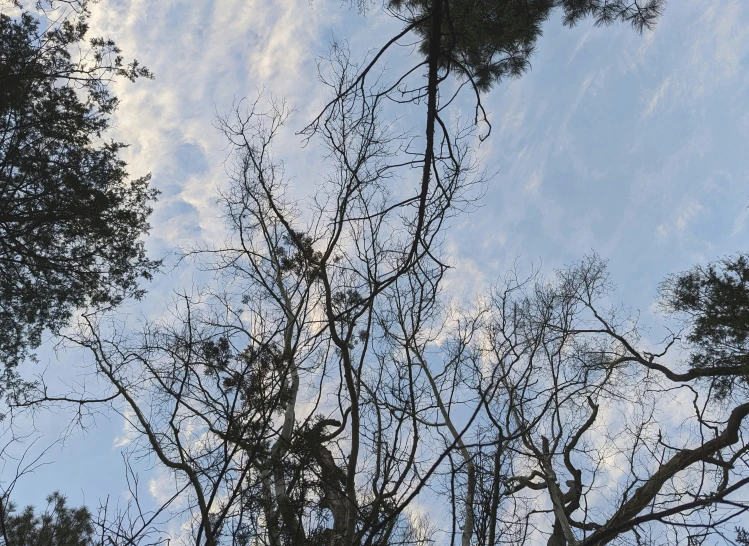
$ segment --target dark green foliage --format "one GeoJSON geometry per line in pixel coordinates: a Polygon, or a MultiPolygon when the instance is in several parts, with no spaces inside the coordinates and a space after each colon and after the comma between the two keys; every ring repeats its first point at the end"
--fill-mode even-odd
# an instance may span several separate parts
{"type": "Polygon", "coordinates": [[[116,305],[128,296],[141,297],[138,278],[149,278],[159,263],[148,259],[140,238],[148,229],[149,202],[157,195],[149,186],[149,176],[129,181],[125,163],[117,155],[125,145],[102,138],[118,100],[107,91],[107,84],[116,76],[132,79],[150,74],[135,63],[125,65],[114,42],[100,38],[86,40],[88,14],[85,0],[73,2],[78,13],[55,24],[26,12],[15,18],[0,13],[0,357],[8,381],[13,380],[12,368],[40,343],[43,330],[55,331],[68,322],[75,309],[90,305],[100,307],[116,305]],[[70,56],[76,49],[83,52],[80,58],[70,56]]]}
{"type": "Polygon", "coordinates": [[[201,347],[205,375],[216,379],[225,392],[237,392],[244,412],[252,418],[239,420],[234,424],[242,430],[241,435],[245,441],[250,441],[260,449],[265,443],[263,437],[267,425],[278,413],[282,412],[289,399],[288,385],[284,379],[289,373],[289,364],[279,347],[273,344],[265,346],[250,346],[235,354],[227,337],[220,337],[215,340],[210,340],[203,343],[201,347]]]}
{"type": "Polygon", "coordinates": [[[7,506],[7,513],[0,514],[0,546],[93,546],[94,528],[91,519],[91,514],[85,507],[71,508],[67,506],[65,497],[56,492],[47,498],[47,507],[42,514],[35,514],[33,507],[29,506],[20,513],[16,513],[12,505],[7,506]]]}
{"type": "Polygon", "coordinates": [[[742,254],[710,264],[705,267],[697,266],[688,271],[670,276],[661,286],[662,301],[666,309],[686,317],[690,328],[687,340],[694,347],[689,361],[693,369],[711,370],[722,373],[713,378],[719,397],[725,397],[739,380],[745,384],[749,375],[749,255],[742,254]]]}
{"type": "Polygon", "coordinates": [[[282,272],[291,272],[297,275],[302,276],[311,281],[317,277],[318,271],[317,265],[321,260],[323,256],[321,252],[314,250],[312,238],[302,232],[292,231],[291,234],[284,234],[282,238],[285,246],[280,245],[275,249],[278,257],[280,268],[282,272]]]}
{"type": "Polygon", "coordinates": [[[456,72],[462,76],[469,77],[478,90],[486,91],[506,77],[517,77],[529,68],[530,59],[545,22],[556,8],[562,8],[565,24],[571,26],[587,17],[593,17],[598,25],[607,25],[617,21],[628,22],[639,31],[653,27],[664,6],[664,0],[534,0],[390,0],[390,7],[406,15],[409,21],[425,20],[415,28],[422,38],[421,51],[426,57],[430,49],[432,23],[430,15],[437,2],[441,2],[441,43],[439,64],[443,70],[456,72]]]}

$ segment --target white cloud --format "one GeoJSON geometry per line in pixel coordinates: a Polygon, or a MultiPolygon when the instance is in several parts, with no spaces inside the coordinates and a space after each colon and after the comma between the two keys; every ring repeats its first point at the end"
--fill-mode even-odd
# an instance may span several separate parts
{"type": "Polygon", "coordinates": [[[664,98],[670,89],[672,84],[671,76],[667,76],[653,94],[644,113],[644,117],[648,117],[652,115],[663,101],[664,98]]]}
{"type": "MultiPolygon", "coordinates": [[[[136,0],[128,2],[110,0],[94,7],[91,34],[112,36],[128,58],[136,58],[156,73],[155,81],[119,82],[114,87],[121,104],[115,119],[114,137],[131,145],[123,154],[133,177],[153,172],[153,185],[164,192],[155,209],[152,239],[163,240],[167,247],[194,241],[197,234],[201,239],[214,240],[224,234],[215,203],[215,188],[223,184],[226,177],[222,165],[226,152],[224,139],[213,126],[216,114],[228,111],[236,98],[255,95],[258,89],[266,87],[276,95],[288,98],[291,104],[308,105],[321,90],[315,83],[316,67],[314,53],[325,40],[321,34],[337,19],[323,3],[316,4],[313,9],[306,0],[263,1],[217,0],[213,2],[193,2],[182,0],[155,3],[136,0]],[[194,157],[181,157],[180,150],[187,145],[194,157]],[[300,80],[310,84],[300,86],[300,80]],[[204,167],[196,170],[196,163],[204,167]]],[[[285,143],[297,147],[300,141],[290,130],[285,143]]]]}
{"type": "Polygon", "coordinates": [[[140,436],[138,432],[132,424],[136,417],[134,411],[129,406],[124,410],[123,420],[122,433],[114,437],[112,444],[112,449],[118,449],[127,446],[140,436]]]}
{"type": "Polygon", "coordinates": [[[696,200],[688,200],[677,207],[667,221],[658,225],[656,229],[657,236],[662,240],[666,240],[672,237],[684,234],[688,231],[690,225],[700,214],[703,210],[702,204],[696,200]]]}
{"type": "MultiPolygon", "coordinates": [[[[705,97],[728,88],[732,94],[739,94],[748,86],[742,63],[749,51],[749,28],[743,23],[747,12],[745,3],[735,0],[719,0],[711,3],[705,2],[694,3],[690,6],[691,20],[685,21],[677,31],[691,36],[686,54],[679,56],[669,72],[655,88],[646,93],[646,105],[643,117],[649,117],[659,109],[673,110],[681,104],[702,106],[705,97]]],[[[653,53],[651,61],[657,60],[652,49],[649,47],[640,54],[653,53]]],[[[668,24],[668,12],[664,17],[664,24],[668,24]]],[[[646,63],[642,63],[642,68],[647,68],[646,63]]]]}
{"type": "Polygon", "coordinates": [[[533,171],[525,186],[525,191],[530,193],[537,194],[540,188],[543,178],[542,174],[543,166],[533,170],[533,171]]]}

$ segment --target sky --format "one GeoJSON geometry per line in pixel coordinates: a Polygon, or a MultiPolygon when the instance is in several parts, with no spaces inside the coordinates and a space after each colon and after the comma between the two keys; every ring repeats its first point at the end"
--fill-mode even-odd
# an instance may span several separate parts
{"type": "MultiPolygon", "coordinates": [[[[655,30],[641,35],[624,25],[598,29],[587,21],[570,30],[555,16],[547,23],[529,72],[520,79],[502,83],[483,98],[493,126],[492,134],[477,150],[483,166],[490,174],[478,210],[454,220],[444,245],[453,268],[448,277],[449,293],[468,302],[519,260],[549,272],[595,251],[608,261],[617,290],[615,297],[656,325],[654,304],[658,282],[667,274],[746,249],[749,219],[749,4],[743,0],[671,0],[655,30]]],[[[121,100],[111,136],[131,145],[123,154],[133,177],[152,172],[154,186],[162,192],[153,214],[147,245],[153,256],[167,256],[186,246],[219,240],[224,230],[216,203],[217,189],[225,185],[226,142],[215,126],[216,116],[228,112],[236,101],[262,91],[285,99],[295,110],[277,148],[286,161],[293,192],[302,197],[313,193],[321,167],[314,145],[305,147],[296,132],[314,117],[326,96],[316,78],[318,61],[333,40],[346,40],[355,56],[378,46],[399,28],[375,3],[364,16],[338,0],[102,0],[93,8],[92,34],[113,37],[127,58],[136,58],[155,72],[155,81],[117,82],[113,90],[121,100]]],[[[25,478],[17,493],[17,502],[39,504],[50,491],[62,490],[75,505],[123,492],[124,474],[119,452],[126,431],[118,414],[103,414],[45,454],[44,466],[25,478]]],[[[204,280],[194,269],[184,267],[166,272],[151,283],[145,301],[124,309],[132,317],[157,315],[176,293],[204,280]]],[[[80,354],[52,352],[50,343],[41,350],[41,365],[68,383],[80,372],[80,354]]],[[[39,450],[71,421],[69,413],[37,413],[34,426],[46,437],[33,448],[39,450]]],[[[143,487],[158,493],[157,473],[145,473],[143,487]]]]}

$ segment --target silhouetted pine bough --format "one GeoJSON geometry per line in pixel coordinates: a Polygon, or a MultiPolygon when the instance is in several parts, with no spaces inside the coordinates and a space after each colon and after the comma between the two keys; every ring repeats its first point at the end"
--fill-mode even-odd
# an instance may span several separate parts
{"type": "Polygon", "coordinates": [[[18,511],[12,503],[0,503],[0,543],[4,546],[44,546],[53,544],[59,546],[86,546],[93,545],[94,527],[91,521],[91,514],[85,507],[71,508],[67,506],[65,497],[56,492],[47,498],[47,508],[40,514],[35,512],[34,508],[30,506],[18,511]]]}

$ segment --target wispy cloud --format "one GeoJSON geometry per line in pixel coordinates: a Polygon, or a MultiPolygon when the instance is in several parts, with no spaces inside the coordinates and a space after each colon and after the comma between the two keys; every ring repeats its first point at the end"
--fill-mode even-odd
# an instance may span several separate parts
{"type": "Polygon", "coordinates": [[[700,214],[703,210],[703,206],[696,200],[688,200],[678,205],[675,209],[667,221],[662,223],[657,226],[656,231],[658,238],[664,241],[687,232],[690,225],[700,214]]]}

